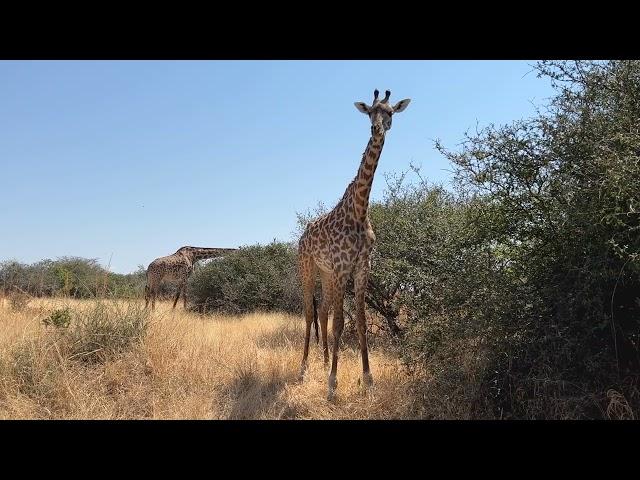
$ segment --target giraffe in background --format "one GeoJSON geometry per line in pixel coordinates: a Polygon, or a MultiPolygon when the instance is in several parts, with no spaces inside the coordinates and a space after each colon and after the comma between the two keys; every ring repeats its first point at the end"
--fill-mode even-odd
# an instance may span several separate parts
{"type": "Polygon", "coordinates": [[[146,272],[147,282],[145,289],[145,309],[151,300],[152,309],[155,309],[155,302],[160,284],[164,280],[174,281],[178,283],[177,293],[172,307],[174,309],[180,296],[182,293],[184,309],[186,306],[187,301],[186,294],[186,285],[189,277],[193,271],[197,261],[209,258],[219,257],[237,250],[232,248],[211,248],[184,246],[177,250],[174,254],[158,258],[152,261],[149,265],[146,272]]]}
{"type": "Polygon", "coordinates": [[[392,106],[388,103],[390,94],[388,89],[383,100],[378,100],[379,91],[375,89],[373,104],[370,106],[363,102],[355,102],[356,108],[369,117],[371,124],[371,135],[355,178],[348,186],[341,200],[331,211],[308,224],[299,242],[298,259],[300,276],[303,290],[306,331],[304,349],[300,375],[303,379],[307,364],[309,346],[310,328],[316,314],[314,292],[316,274],[319,273],[322,286],[322,296],[319,312],[325,366],[328,365],[327,325],[329,312],[333,307],[333,345],[331,370],[328,381],[328,398],[333,399],[337,385],[337,370],[339,343],[344,324],[343,303],[347,281],[353,274],[356,306],[356,324],[361,352],[363,371],[363,381],[365,388],[373,385],[373,378],[370,372],[366,337],[365,296],[370,266],[370,257],[375,237],[368,215],[369,197],[375,172],[384,143],[386,133],[391,127],[393,114],[404,111],[411,99],[405,99],[392,106]]]}

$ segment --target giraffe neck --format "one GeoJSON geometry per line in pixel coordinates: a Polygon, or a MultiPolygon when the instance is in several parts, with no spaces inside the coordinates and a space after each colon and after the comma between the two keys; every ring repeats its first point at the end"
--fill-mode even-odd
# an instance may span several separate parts
{"type": "Polygon", "coordinates": [[[220,248],[195,248],[191,249],[188,249],[183,252],[184,255],[188,257],[191,262],[194,262],[199,260],[222,256],[235,250],[236,249],[220,248]]]}
{"type": "Polygon", "coordinates": [[[355,178],[345,192],[345,197],[351,197],[356,221],[360,222],[364,222],[366,218],[368,210],[369,198],[375,173],[384,143],[384,133],[380,134],[372,133],[363,156],[361,163],[355,178]]]}

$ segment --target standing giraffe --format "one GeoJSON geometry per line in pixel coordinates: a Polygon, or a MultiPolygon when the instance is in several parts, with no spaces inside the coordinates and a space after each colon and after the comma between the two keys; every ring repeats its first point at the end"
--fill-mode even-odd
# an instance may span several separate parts
{"type": "Polygon", "coordinates": [[[344,324],[343,302],[347,281],[353,274],[355,291],[356,323],[362,358],[364,387],[372,386],[373,382],[369,367],[366,335],[365,296],[370,266],[370,256],[375,237],[368,215],[368,202],[374,175],[384,143],[386,131],[391,128],[393,114],[404,111],[411,99],[403,99],[393,107],[388,103],[391,91],[387,90],[383,100],[378,100],[379,91],[375,89],[373,105],[369,106],[363,102],[356,102],[355,106],[361,112],[369,116],[371,123],[371,135],[355,178],[348,186],[340,202],[328,213],[308,224],[299,242],[299,269],[303,291],[306,326],[305,344],[300,374],[303,378],[307,365],[310,331],[315,314],[314,286],[317,272],[320,276],[322,287],[322,298],[319,311],[325,368],[328,364],[327,324],[329,312],[333,306],[333,352],[331,370],[328,381],[329,399],[335,395],[339,344],[344,324]]]}
{"type": "Polygon", "coordinates": [[[194,268],[197,261],[208,258],[218,257],[237,250],[230,248],[208,248],[185,246],[177,250],[174,254],[153,260],[149,265],[146,272],[147,284],[145,287],[145,307],[146,309],[151,299],[152,309],[155,309],[155,301],[159,287],[163,279],[176,281],[178,284],[177,293],[173,305],[174,309],[182,292],[184,309],[186,306],[187,301],[186,294],[186,287],[187,281],[194,268]]]}

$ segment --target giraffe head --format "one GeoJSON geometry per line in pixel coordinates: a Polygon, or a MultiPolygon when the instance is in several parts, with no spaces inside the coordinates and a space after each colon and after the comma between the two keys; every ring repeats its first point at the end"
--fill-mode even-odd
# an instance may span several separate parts
{"type": "Polygon", "coordinates": [[[405,99],[400,101],[393,106],[388,103],[391,92],[386,90],[384,99],[378,100],[379,92],[376,88],[374,92],[374,99],[372,105],[370,106],[363,102],[355,102],[354,104],[359,111],[369,116],[372,127],[372,134],[382,134],[391,128],[393,114],[404,111],[410,102],[410,99],[405,99]]]}

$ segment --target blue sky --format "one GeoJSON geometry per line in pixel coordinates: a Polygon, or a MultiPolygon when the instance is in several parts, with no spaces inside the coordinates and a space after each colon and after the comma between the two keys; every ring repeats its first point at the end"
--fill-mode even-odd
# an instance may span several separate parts
{"type": "Polygon", "coordinates": [[[368,119],[353,107],[355,101],[371,102],[373,88],[392,90],[391,102],[411,97],[409,108],[395,118],[387,137],[373,187],[372,199],[381,198],[385,188],[384,173],[406,171],[411,163],[422,165],[423,173],[432,183],[449,183],[448,163],[433,147],[433,139],[440,138],[446,146],[455,147],[468,129],[493,123],[499,124],[529,116],[553,94],[549,82],[531,72],[534,61],[0,61],[0,131],[1,213],[0,260],[15,259],[26,263],[68,255],[96,258],[116,272],[127,273],[184,245],[230,247],[290,239],[296,227],[296,214],[322,203],[333,206],[355,174],[370,133],[368,119]]]}

